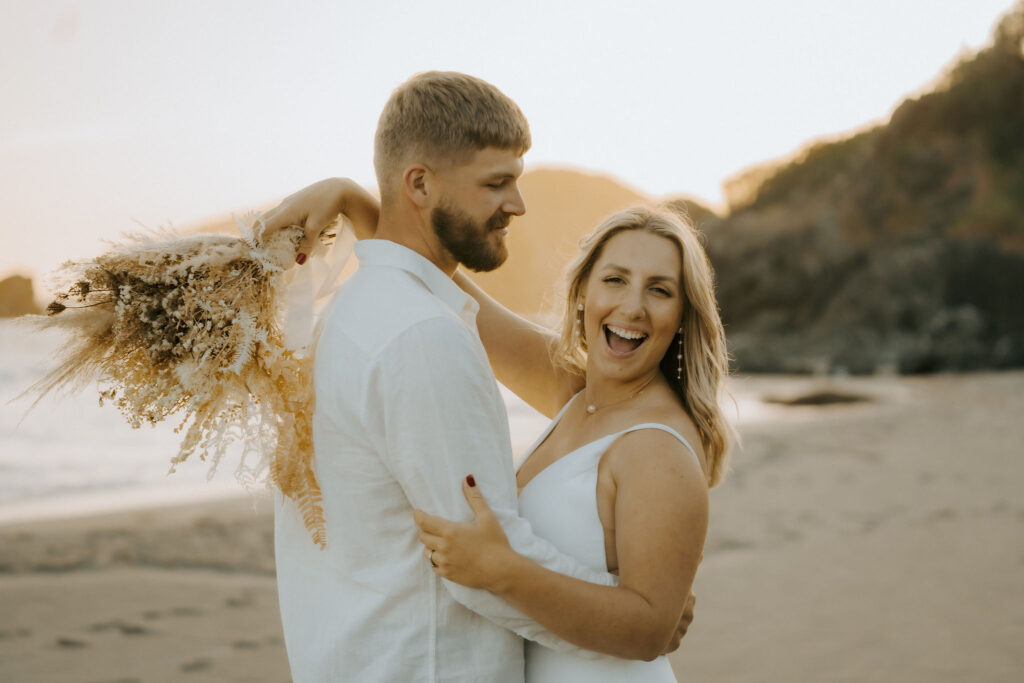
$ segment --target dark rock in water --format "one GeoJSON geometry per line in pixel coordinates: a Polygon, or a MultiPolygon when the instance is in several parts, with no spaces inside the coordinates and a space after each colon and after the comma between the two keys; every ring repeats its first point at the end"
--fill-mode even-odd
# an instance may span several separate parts
{"type": "Polygon", "coordinates": [[[26,277],[15,275],[0,281],[0,317],[13,317],[28,314],[37,314],[41,312],[35,300],[31,280],[26,277]]]}
{"type": "Polygon", "coordinates": [[[766,402],[790,406],[818,406],[864,402],[873,400],[863,395],[834,391],[823,390],[804,394],[794,397],[767,396],[762,399],[766,402]]]}

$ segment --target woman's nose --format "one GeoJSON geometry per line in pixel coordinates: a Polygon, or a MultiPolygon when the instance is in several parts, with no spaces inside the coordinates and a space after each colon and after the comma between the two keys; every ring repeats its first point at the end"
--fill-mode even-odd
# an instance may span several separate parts
{"type": "Polygon", "coordinates": [[[631,288],[627,291],[623,293],[623,297],[619,304],[620,310],[626,315],[634,319],[642,316],[644,312],[644,303],[643,292],[641,288],[631,288]]]}

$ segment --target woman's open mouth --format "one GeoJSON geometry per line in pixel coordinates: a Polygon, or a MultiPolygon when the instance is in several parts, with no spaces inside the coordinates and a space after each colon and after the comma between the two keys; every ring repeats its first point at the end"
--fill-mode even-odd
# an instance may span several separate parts
{"type": "Polygon", "coordinates": [[[628,330],[614,325],[604,325],[603,328],[607,346],[612,355],[616,357],[627,357],[636,351],[644,342],[648,337],[647,333],[643,332],[628,330]]]}

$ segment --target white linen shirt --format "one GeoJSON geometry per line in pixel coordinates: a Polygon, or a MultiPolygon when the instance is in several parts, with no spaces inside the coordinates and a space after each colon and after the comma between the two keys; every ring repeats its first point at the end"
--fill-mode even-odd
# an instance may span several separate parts
{"type": "Polygon", "coordinates": [[[275,541],[280,608],[291,671],[296,683],[346,682],[407,683],[454,681],[522,682],[525,674],[521,636],[561,650],[577,650],[492,594],[437,578],[424,555],[412,509],[467,522],[473,516],[460,488],[463,477],[472,473],[517,551],[551,569],[600,584],[614,585],[616,578],[585,567],[533,534],[528,522],[518,516],[515,477],[505,408],[474,323],[479,305],[429,260],[394,242],[368,239],[355,245],[360,267],[335,295],[324,314],[315,360],[314,467],[323,493],[327,546],[324,551],[313,543],[294,502],[276,494],[275,541]]]}

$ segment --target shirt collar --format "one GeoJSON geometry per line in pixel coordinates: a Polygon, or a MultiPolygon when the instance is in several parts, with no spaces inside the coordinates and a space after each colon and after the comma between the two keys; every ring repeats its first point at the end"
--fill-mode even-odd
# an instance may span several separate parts
{"type": "Polygon", "coordinates": [[[355,253],[361,265],[372,266],[394,267],[408,272],[419,280],[437,297],[452,310],[461,315],[464,311],[475,317],[480,305],[433,263],[418,253],[396,242],[379,239],[359,240],[355,245],[355,253]]]}

